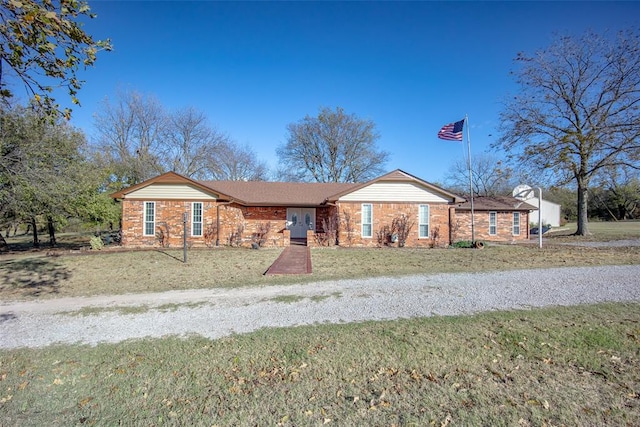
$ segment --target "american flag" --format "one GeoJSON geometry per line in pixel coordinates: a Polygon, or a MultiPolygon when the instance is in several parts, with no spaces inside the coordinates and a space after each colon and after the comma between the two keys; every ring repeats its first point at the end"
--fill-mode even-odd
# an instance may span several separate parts
{"type": "Polygon", "coordinates": [[[442,127],[442,128],[438,133],[438,138],[445,140],[456,141],[462,141],[463,137],[463,133],[464,119],[463,120],[453,123],[448,124],[442,127]]]}

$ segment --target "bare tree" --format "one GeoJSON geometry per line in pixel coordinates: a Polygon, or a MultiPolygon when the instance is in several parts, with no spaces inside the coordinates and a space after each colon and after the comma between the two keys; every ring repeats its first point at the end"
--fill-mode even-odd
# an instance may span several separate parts
{"type": "Polygon", "coordinates": [[[415,220],[411,219],[410,215],[403,213],[392,220],[391,233],[393,235],[397,235],[398,241],[398,247],[404,247],[407,239],[413,226],[415,225],[415,220]]]}
{"type": "MultiPolygon", "coordinates": [[[[514,173],[513,169],[505,164],[502,159],[492,154],[486,153],[482,153],[472,157],[471,168],[473,180],[472,185],[474,196],[494,196],[504,194],[509,194],[514,186],[513,177],[514,173]]],[[[469,172],[468,161],[464,159],[460,159],[451,166],[445,180],[446,186],[454,190],[463,194],[468,194],[469,190],[469,172]]]]}
{"type": "Polygon", "coordinates": [[[114,103],[106,99],[100,112],[94,116],[97,138],[94,142],[94,156],[97,161],[109,168],[114,179],[111,186],[115,190],[138,183],[169,170],[196,179],[237,180],[267,180],[268,169],[265,163],[260,161],[250,147],[238,145],[227,136],[210,125],[204,113],[190,106],[172,113],[167,112],[154,96],[130,92],[119,92],[114,103]]]}
{"type": "Polygon", "coordinates": [[[205,113],[190,107],[177,111],[169,116],[168,123],[163,140],[162,152],[160,158],[165,170],[171,170],[177,173],[196,179],[209,179],[213,177],[217,168],[216,162],[211,160],[216,158],[216,152],[224,149],[225,145],[229,143],[229,138],[209,125],[205,113]]]}
{"type": "Polygon", "coordinates": [[[209,157],[207,167],[213,179],[221,180],[263,181],[268,179],[268,168],[266,164],[258,159],[254,151],[248,146],[241,146],[231,140],[227,140],[217,145],[209,157]]]}
{"type": "Polygon", "coordinates": [[[325,182],[363,182],[380,175],[384,170],[383,168],[389,157],[388,153],[378,149],[375,144],[379,137],[373,121],[361,119],[353,114],[346,114],[342,108],[338,107],[336,109],[322,108],[316,118],[308,116],[296,123],[289,124],[287,128],[288,135],[286,144],[278,148],[279,161],[282,167],[281,171],[286,170],[291,180],[325,182]]]}
{"type": "Polygon", "coordinates": [[[557,183],[561,185],[573,181],[577,187],[578,235],[588,235],[588,193],[591,180],[604,168],[623,166],[638,169],[640,165],[640,43],[637,32],[628,29],[611,39],[589,32],[580,37],[559,37],[551,46],[532,55],[519,54],[516,59],[522,66],[516,74],[521,94],[507,101],[501,116],[503,123],[501,130],[502,136],[496,145],[508,151],[512,159],[541,171],[550,170],[554,172],[557,183]]]}
{"type": "Polygon", "coordinates": [[[164,171],[160,161],[161,143],[161,136],[166,133],[167,122],[166,113],[157,99],[152,96],[146,96],[134,91],[128,92],[119,92],[113,104],[108,98],[104,100],[101,111],[94,115],[94,124],[97,131],[97,139],[94,143],[94,148],[109,165],[115,178],[117,189],[138,183],[150,178],[164,171]]]}

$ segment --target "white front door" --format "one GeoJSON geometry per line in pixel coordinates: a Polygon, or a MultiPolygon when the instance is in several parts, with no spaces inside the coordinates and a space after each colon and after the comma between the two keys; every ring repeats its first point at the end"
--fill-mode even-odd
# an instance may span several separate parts
{"type": "Polygon", "coordinates": [[[290,231],[290,237],[298,239],[307,237],[307,229],[315,230],[315,208],[287,208],[287,227],[290,231]]]}

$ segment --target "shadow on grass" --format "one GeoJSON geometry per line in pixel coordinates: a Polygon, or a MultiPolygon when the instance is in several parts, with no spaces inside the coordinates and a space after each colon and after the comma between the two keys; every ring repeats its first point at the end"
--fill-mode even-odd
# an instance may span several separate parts
{"type": "Polygon", "coordinates": [[[69,279],[71,272],[66,268],[48,258],[29,258],[23,259],[0,261],[0,294],[24,297],[38,297],[47,294],[58,294],[63,281],[69,279]]]}
{"type": "Polygon", "coordinates": [[[47,238],[40,241],[39,246],[34,247],[31,236],[29,235],[21,235],[17,237],[7,238],[8,245],[4,252],[11,253],[38,252],[63,251],[68,251],[79,250],[89,245],[88,241],[89,237],[82,239],[79,237],[70,238],[66,236],[59,237],[55,246],[50,245],[47,238]]]}
{"type": "Polygon", "coordinates": [[[180,263],[184,263],[184,259],[183,258],[179,258],[162,250],[156,250],[156,252],[167,256],[171,258],[180,262],[180,263]]]}

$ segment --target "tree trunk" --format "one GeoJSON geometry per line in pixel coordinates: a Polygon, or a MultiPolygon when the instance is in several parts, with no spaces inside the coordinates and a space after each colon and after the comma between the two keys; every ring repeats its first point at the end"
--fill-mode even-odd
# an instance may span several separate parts
{"type": "Polygon", "coordinates": [[[590,234],[588,228],[588,184],[587,180],[583,177],[578,177],[577,181],[578,185],[578,189],[577,220],[577,230],[575,235],[582,236],[586,236],[590,234]]]}
{"type": "Polygon", "coordinates": [[[51,247],[52,247],[56,246],[55,229],[53,221],[53,217],[49,216],[47,218],[47,224],[49,236],[49,242],[51,247]]]}
{"type": "Polygon", "coordinates": [[[33,229],[33,247],[35,248],[39,248],[39,244],[37,228],[36,217],[32,217],[30,221],[30,224],[33,229]]]}

